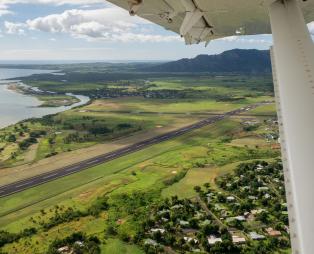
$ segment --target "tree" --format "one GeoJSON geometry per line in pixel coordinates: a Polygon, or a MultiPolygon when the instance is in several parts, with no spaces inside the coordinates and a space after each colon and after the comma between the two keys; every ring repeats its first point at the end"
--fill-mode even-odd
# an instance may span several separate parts
{"type": "Polygon", "coordinates": [[[195,186],[194,189],[198,194],[201,190],[201,187],[199,186],[195,186]]]}
{"type": "Polygon", "coordinates": [[[204,183],[204,187],[208,189],[210,188],[210,183],[204,183]]]}
{"type": "Polygon", "coordinates": [[[16,142],[16,136],[12,134],[10,134],[7,140],[7,141],[12,143],[16,142]]]}

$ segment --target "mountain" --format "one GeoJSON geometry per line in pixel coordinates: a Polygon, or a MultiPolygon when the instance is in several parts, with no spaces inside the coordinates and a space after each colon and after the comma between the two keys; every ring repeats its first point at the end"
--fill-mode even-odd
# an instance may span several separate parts
{"type": "Polygon", "coordinates": [[[216,72],[222,72],[251,73],[271,73],[271,65],[270,54],[269,50],[261,50],[251,49],[247,50],[239,49],[234,49],[215,55],[199,55],[193,59],[189,59],[185,58],[180,60],[157,65],[148,67],[144,69],[145,71],[158,72],[216,72]]]}

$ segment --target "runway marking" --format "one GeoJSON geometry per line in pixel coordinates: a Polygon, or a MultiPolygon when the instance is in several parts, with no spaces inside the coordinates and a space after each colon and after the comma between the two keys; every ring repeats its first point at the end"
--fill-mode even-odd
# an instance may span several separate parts
{"type": "Polygon", "coordinates": [[[97,160],[95,160],[85,163],[88,165],[93,164],[99,162],[98,158],[97,160]]]}
{"type": "Polygon", "coordinates": [[[17,185],[16,188],[22,187],[32,183],[34,182],[32,181],[19,185],[17,185]]]}
{"type": "Polygon", "coordinates": [[[58,175],[58,173],[54,173],[56,174],[51,174],[47,176],[41,178],[44,179],[50,178],[57,175],[58,175]]]}
{"type": "Polygon", "coordinates": [[[74,170],[79,168],[79,166],[74,166],[76,167],[72,167],[66,170],[66,172],[74,170]]]}

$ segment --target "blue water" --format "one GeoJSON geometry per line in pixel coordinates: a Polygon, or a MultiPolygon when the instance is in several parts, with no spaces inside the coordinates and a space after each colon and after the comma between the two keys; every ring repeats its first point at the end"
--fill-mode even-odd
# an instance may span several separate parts
{"type": "MultiPolygon", "coordinates": [[[[9,90],[8,89],[7,81],[1,81],[0,88],[0,129],[5,127],[16,123],[22,120],[36,117],[42,117],[46,115],[58,113],[86,103],[90,100],[87,96],[75,95],[81,102],[74,104],[71,106],[67,106],[57,107],[53,108],[49,107],[48,108],[38,107],[41,103],[36,97],[25,95],[9,90]]],[[[33,74],[48,73],[52,71],[33,70],[3,69],[0,68],[0,80],[19,77],[32,75],[33,74]]]]}

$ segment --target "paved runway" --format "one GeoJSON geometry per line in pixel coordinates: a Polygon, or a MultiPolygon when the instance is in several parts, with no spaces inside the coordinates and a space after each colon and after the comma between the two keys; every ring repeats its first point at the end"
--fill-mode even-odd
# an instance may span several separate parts
{"type": "Polygon", "coordinates": [[[150,146],[175,138],[184,134],[203,127],[214,123],[224,119],[230,116],[239,114],[250,110],[255,108],[261,104],[256,104],[249,106],[220,115],[211,117],[196,123],[168,133],[164,134],[139,142],[127,147],[116,150],[112,152],[101,155],[75,164],[58,169],[26,179],[3,186],[0,186],[0,198],[11,195],[15,193],[20,192],[33,187],[79,172],[95,166],[101,164],[108,162],[126,155],[132,153],[142,150],[150,146]]]}

